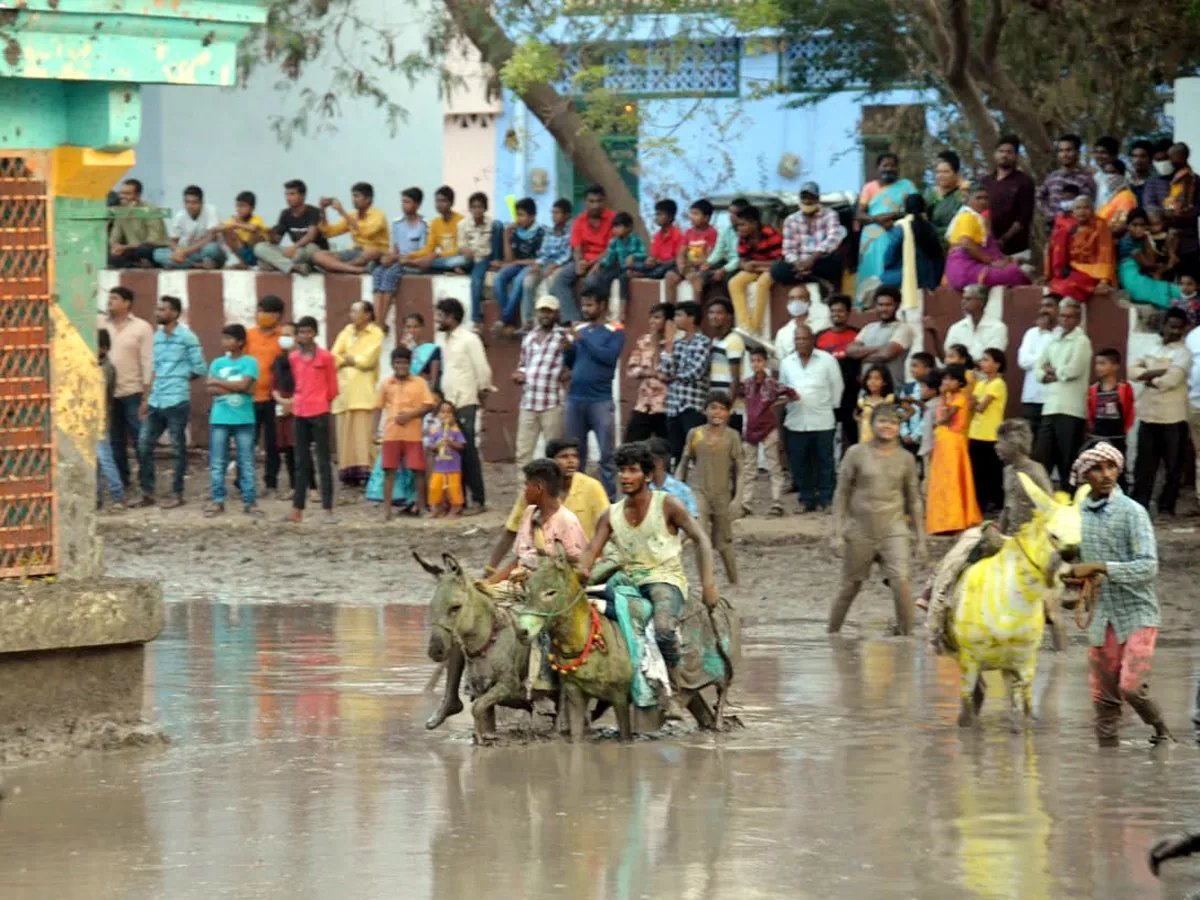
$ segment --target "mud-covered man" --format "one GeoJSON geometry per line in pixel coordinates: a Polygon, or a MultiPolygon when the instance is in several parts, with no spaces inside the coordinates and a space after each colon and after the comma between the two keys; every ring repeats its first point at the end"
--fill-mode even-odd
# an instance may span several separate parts
{"type": "MultiPolygon", "coordinates": [[[[921,523],[924,519],[915,459],[900,443],[899,434],[902,417],[898,407],[883,403],[872,411],[873,441],[849,447],[841,464],[833,507],[833,552],[844,556],[842,586],[830,610],[828,632],[838,633],[875,560],[879,560],[894,598],[897,634],[909,634],[913,623],[913,603],[911,590],[909,521],[921,523]]],[[[922,560],[927,557],[924,530],[916,528],[917,551],[922,560]]]]}
{"type": "Polygon", "coordinates": [[[1171,738],[1159,708],[1149,695],[1151,663],[1160,622],[1160,609],[1156,591],[1158,564],[1155,534],[1147,510],[1122,492],[1117,483],[1124,464],[1122,453],[1104,441],[1081,453],[1070,472],[1074,483],[1090,485],[1091,492],[1081,505],[1082,537],[1079,562],[1070,568],[1071,579],[1100,578],[1094,614],[1089,630],[1089,679],[1095,714],[1095,732],[1100,747],[1118,746],[1122,701],[1127,702],[1154,732],[1150,740],[1155,743],[1171,738]]]}
{"type": "MultiPolygon", "coordinates": [[[[650,484],[656,467],[653,456],[645,443],[636,442],[619,446],[614,457],[618,484],[623,496],[600,519],[590,546],[579,561],[578,568],[586,574],[610,542],[613,559],[638,587],[641,593],[652,605],[656,641],[669,670],[673,670],[680,664],[680,654],[676,629],[687,592],[687,583],[682,560],[682,539],[685,534],[695,543],[704,603],[711,609],[720,601],[714,582],[713,551],[707,535],[677,499],[662,491],[650,491],[650,484]]],[[[682,718],[684,713],[676,694],[658,698],[668,718],[682,718]]]]}

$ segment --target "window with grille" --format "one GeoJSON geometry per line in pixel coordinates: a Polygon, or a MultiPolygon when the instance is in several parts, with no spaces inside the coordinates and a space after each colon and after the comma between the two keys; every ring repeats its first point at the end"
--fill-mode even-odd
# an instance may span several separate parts
{"type": "MultiPolygon", "coordinates": [[[[621,95],[633,97],[736,97],[739,93],[741,42],[737,38],[693,41],[651,41],[616,44],[599,51],[595,63],[604,67],[604,87],[621,95]]],[[[581,90],[576,78],[584,64],[581,51],[576,47],[564,52],[564,72],[556,86],[561,93],[576,94],[581,90]]]]}
{"type": "Polygon", "coordinates": [[[54,481],[55,457],[50,371],[50,295],[48,277],[49,246],[46,187],[19,157],[0,157],[0,577],[50,574],[57,570],[54,481]]]}
{"type": "Polygon", "coordinates": [[[853,69],[852,49],[849,41],[817,36],[804,40],[785,42],[780,55],[780,82],[788,90],[794,92],[816,91],[839,84],[853,85],[853,78],[848,78],[853,69]]]}

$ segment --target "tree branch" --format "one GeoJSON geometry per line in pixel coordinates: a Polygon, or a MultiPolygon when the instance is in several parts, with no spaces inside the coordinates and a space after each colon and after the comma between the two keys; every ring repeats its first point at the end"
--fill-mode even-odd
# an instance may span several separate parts
{"type": "Polygon", "coordinates": [[[967,0],[949,0],[949,26],[950,56],[946,68],[946,77],[951,86],[956,88],[964,83],[967,57],[971,44],[971,34],[970,15],[967,0]]]}
{"type": "Polygon", "coordinates": [[[1007,21],[1008,14],[1005,5],[1005,0],[991,0],[980,45],[980,54],[985,64],[991,66],[995,64],[1002,30],[1007,21]]]}

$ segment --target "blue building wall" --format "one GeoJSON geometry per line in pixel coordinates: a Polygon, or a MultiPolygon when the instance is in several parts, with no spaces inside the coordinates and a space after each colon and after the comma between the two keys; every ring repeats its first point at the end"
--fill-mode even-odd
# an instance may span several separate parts
{"type": "MultiPolygon", "coordinates": [[[[694,97],[635,99],[642,113],[639,134],[640,201],[644,214],[651,215],[656,198],[673,197],[682,208],[700,196],[751,191],[797,191],[802,182],[816,180],[824,192],[859,190],[863,180],[863,151],[858,133],[864,101],[874,105],[906,105],[930,101],[920,90],[896,90],[864,100],[852,91],[834,95],[808,106],[789,106],[794,97],[778,94],[762,96],[764,85],[777,83],[780,70],[780,53],[747,54],[743,51],[740,58],[739,97],[698,99],[694,97]],[[789,152],[801,157],[800,169],[793,178],[779,173],[780,157],[789,152]],[[661,146],[666,132],[673,146],[661,146]]],[[[561,184],[555,140],[513,94],[505,92],[502,116],[496,126],[496,209],[505,210],[505,196],[535,196],[541,212],[566,191],[561,184]],[[549,174],[549,186],[543,194],[531,194],[530,172],[539,167],[549,174]],[[505,144],[511,129],[519,139],[518,149],[510,150],[505,144]]]]}

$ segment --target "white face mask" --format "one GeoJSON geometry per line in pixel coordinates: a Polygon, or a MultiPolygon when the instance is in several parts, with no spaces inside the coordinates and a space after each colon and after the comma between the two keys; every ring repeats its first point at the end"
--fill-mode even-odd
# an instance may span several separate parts
{"type": "Polygon", "coordinates": [[[802,316],[808,313],[810,308],[809,304],[806,301],[794,300],[788,302],[787,307],[788,314],[794,318],[802,316]]]}
{"type": "Polygon", "coordinates": [[[1060,201],[1059,206],[1060,211],[1062,212],[1071,213],[1074,203],[1074,199],[1068,199],[1060,201]]]}
{"type": "Polygon", "coordinates": [[[1163,177],[1169,177],[1174,174],[1174,165],[1168,160],[1160,160],[1158,161],[1154,161],[1153,165],[1156,172],[1163,177]]]}
{"type": "Polygon", "coordinates": [[[284,335],[279,337],[279,342],[282,349],[286,351],[294,348],[295,344],[295,340],[294,337],[284,335]]]}

